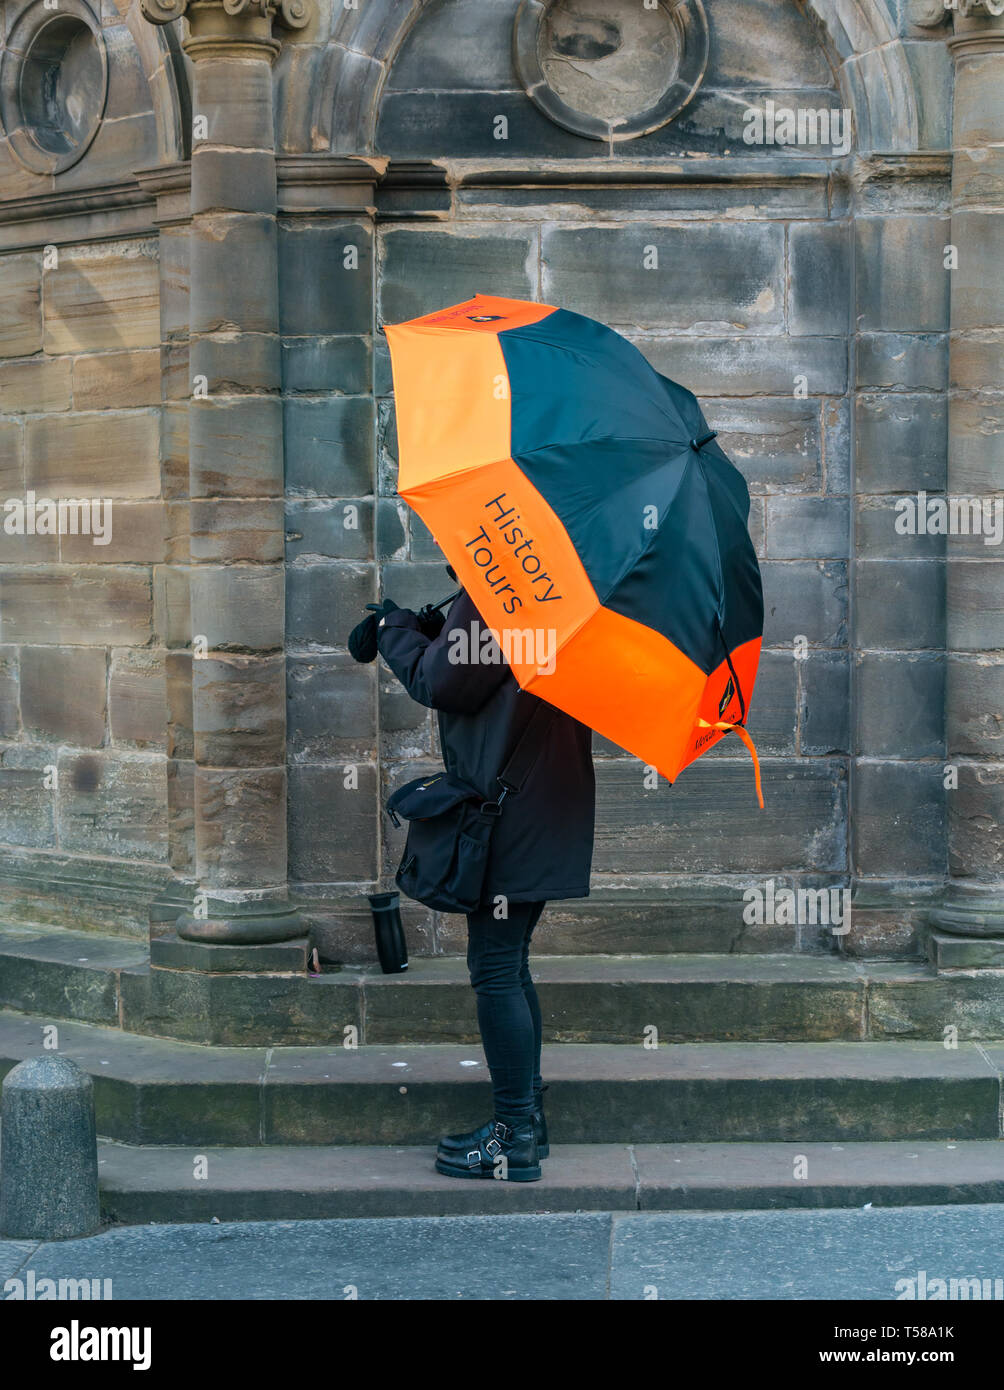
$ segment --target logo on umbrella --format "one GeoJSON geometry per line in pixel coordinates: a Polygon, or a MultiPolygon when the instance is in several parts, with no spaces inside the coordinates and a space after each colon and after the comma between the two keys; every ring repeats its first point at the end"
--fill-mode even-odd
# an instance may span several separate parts
{"type": "Polygon", "coordinates": [[[734,694],[734,683],[731,677],[730,677],[719,705],[718,709],[719,717],[723,716],[734,694]]]}
{"type": "Polygon", "coordinates": [[[490,314],[482,314],[480,315],[470,315],[466,316],[471,322],[485,322],[500,320],[503,316],[490,314]]]}

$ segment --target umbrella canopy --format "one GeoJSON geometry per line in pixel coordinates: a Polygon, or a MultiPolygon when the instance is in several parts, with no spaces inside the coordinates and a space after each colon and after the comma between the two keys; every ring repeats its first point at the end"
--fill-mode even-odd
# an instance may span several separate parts
{"type": "Polygon", "coordinates": [[[387,328],[396,398],[400,493],[426,523],[499,642],[518,682],[656,768],[669,781],[733,728],[752,751],[761,806],[759,766],[745,727],[762,642],[763,604],[758,562],[747,528],[749,493],[744,478],[717,445],[693,393],[655,371],[638,350],[613,330],[584,316],[544,304],[479,295],[464,303],[387,328]]]}

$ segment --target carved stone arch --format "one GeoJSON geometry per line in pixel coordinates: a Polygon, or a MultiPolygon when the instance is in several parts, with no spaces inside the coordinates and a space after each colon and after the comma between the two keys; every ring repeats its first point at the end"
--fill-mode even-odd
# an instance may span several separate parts
{"type": "Polygon", "coordinates": [[[190,157],[191,116],[191,102],[186,60],[182,52],[176,26],[153,26],[143,17],[138,0],[134,0],[122,20],[136,45],[151,92],[157,136],[158,160],[164,164],[184,161],[190,157]]]}
{"type": "Polygon", "coordinates": [[[335,154],[371,154],[375,147],[376,128],[385,81],[408,33],[432,0],[368,0],[358,11],[345,11],[335,23],[323,78],[317,85],[317,99],[311,122],[311,131],[327,135],[327,147],[335,154]]]}
{"type": "Polygon", "coordinates": [[[854,115],[856,147],[860,152],[895,153],[917,150],[919,143],[919,114],[914,79],[901,40],[883,0],[797,0],[820,29],[823,44],[832,57],[845,98],[854,115]]]}
{"type": "MultiPolygon", "coordinates": [[[[918,104],[913,76],[901,42],[883,0],[795,0],[819,27],[822,41],[835,65],[846,101],[854,114],[857,149],[868,152],[904,152],[919,148],[918,104]]],[[[342,154],[373,153],[382,91],[402,43],[431,0],[369,0],[357,10],[346,11],[337,19],[322,78],[315,86],[316,98],[310,115],[311,145],[342,154]]]]}

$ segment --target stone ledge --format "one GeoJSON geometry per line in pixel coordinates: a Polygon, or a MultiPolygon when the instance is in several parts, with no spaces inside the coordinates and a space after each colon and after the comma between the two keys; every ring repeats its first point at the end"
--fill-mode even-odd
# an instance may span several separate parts
{"type": "Polygon", "coordinates": [[[434,1172],[431,1148],[363,1146],[304,1148],[276,1147],[207,1149],[208,1179],[193,1179],[191,1156],[186,1149],[98,1144],[102,1208],[106,1220],[122,1223],[320,1219],[596,1210],[735,1210],[1000,1203],[1004,1198],[999,1141],[800,1144],[553,1145],[539,1184],[461,1183],[434,1172]],[[795,1154],[807,1159],[807,1179],[792,1177],[795,1154]]]}
{"type": "MultiPolygon", "coordinates": [[[[407,973],[384,976],[376,965],[344,968],[313,976],[306,974],[307,940],[256,949],[184,943],[169,935],[151,941],[152,969],[140,942],[42,928],[0,931],[0,1007],[123,1028],[130,1034],[228,1046],[343,1046],[349,1028],[367,1046],[463,1044],[480,1050],[474,1001],[463,956],[416,958],[407,973]]],[[[674,955],[540,956],[533,963],[548,1043],[639,1045],[653,1026],[661,1043],[942,1040],[951,1026],[961,1041],[1004,1039],[1004,993],[998,972],[974,970],[935,975],[927,965],[904,962],[856,962],[832,955],[674,955]]]]}
{"type": "MultiPolygon", "coordinates": [[[[548,1121],[554,1143],[807,1142],[998,1139],[1004,1045],[944,1047],[938,1042],[825,1042],[808,1043],[692,1043],[658,1047],[565,1044],[544,1046],[543,1070],[549,1084],[548,1121]]],[[[131,1144],[275,1146],[433,1143],[439,1135],[481,1123],[491,1104],[487,1069],[470,1046],[208,1047],[125,1034],[111,1029],[67,1022],[59,1027],[60,1052],[94,1076],[98,1133],[131,1144]]],[[[4,1012],[0,1014],[0,1073],[42,1050],[44,1018],[4,1012]]]]}

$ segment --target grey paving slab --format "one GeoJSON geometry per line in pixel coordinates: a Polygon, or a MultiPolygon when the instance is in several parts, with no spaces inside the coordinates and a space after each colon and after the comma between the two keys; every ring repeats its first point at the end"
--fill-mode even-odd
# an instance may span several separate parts
{"type": "Polygon", "coordinates": [[[28,1264],[33,1253],[38,1247],[38,1243],[33,1241],[28,1242],[0,1240],[0,1278],[5,1279],[14,1275],[28,1264]]]}
{"type": "Polygon", "coordinates": [[[591,1213],[495,1215],[365,1220],[290,1221],[123,1227],[81,1240],[32,1245],[0,1241],[0,1270],[33,1270],[36,1278],[110,1278],[114,1299],[194,1300],[243,1299],[533,1300],[674,1299],[689,1300],[891,1300],[926,1287],[929,1301],[939,1278],[954,1298],[978,1293],[998,1300],[1004,1288],[1004,1205],[808,1211],[719,1213],[591,1213]]]}
{"type": "Polygon", "coordinates": [[[682,1213],[614,1217],[610,1294],[613,1299],[774,1300],[895,1300],[908,1289],[897,1281],[927,1279],[1004,1279],[1004,1206],[959,1206],[800,1212],[682,1213]]]}
{"type": "Polygon", "coordinates": [[[43,1246],[31,1259],[36,1276],[111,1278],[114,1299],[278,1299],[508,1299],[603,1299],[606,1293],[611,1217],[601,1213],[570,1215],[477,1216],[350,1221],[284,1222],[187,1226],[140,1226],[111,1230],[90,1239],[43,1246]]]}

